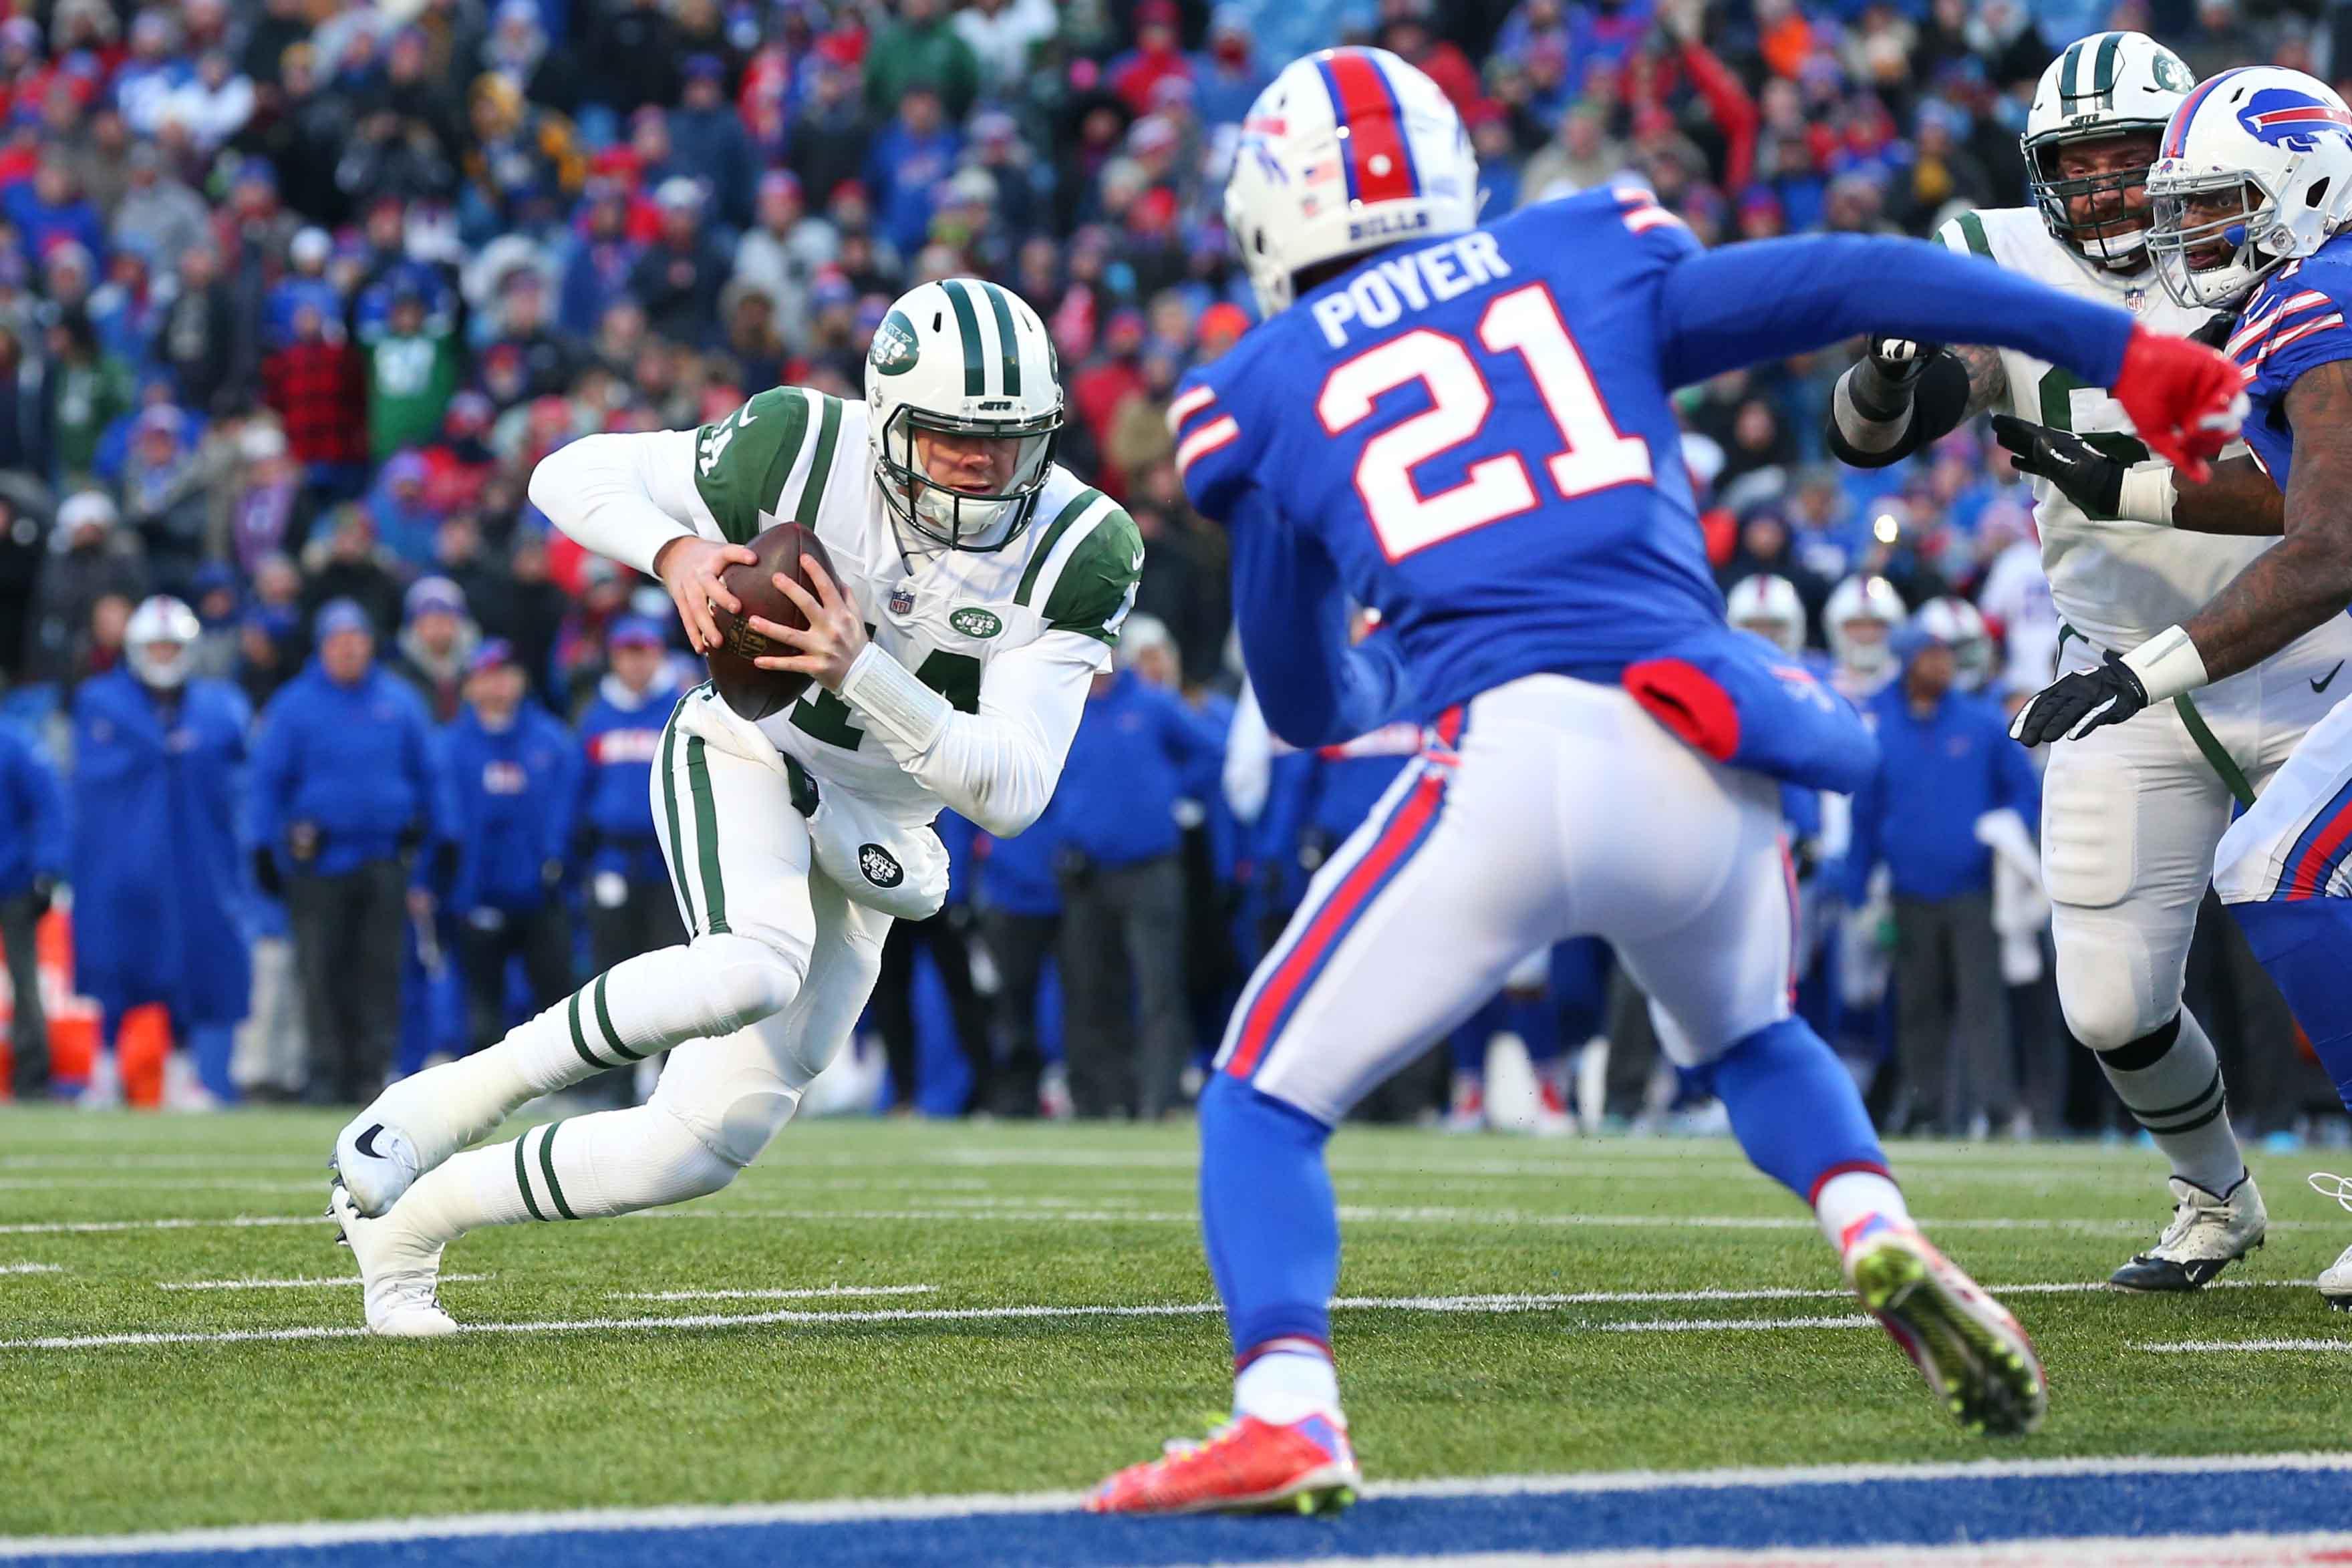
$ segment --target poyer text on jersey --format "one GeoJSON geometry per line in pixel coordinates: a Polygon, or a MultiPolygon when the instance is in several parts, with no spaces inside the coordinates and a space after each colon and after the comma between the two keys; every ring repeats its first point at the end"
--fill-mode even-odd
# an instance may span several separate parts
{"type": "Polygon", "coordinates": [[[1475,231],[1437,245],[1383,259],[1359,270],[1345,287],[1313,301],[1311,312],[1332,349],[1346,348],[1349,325],[1376,329],[1393,324],[1406,309],[1419,311],[1451,300],[1475,287],[1512,275],[1491,234],[1475,231]]]}

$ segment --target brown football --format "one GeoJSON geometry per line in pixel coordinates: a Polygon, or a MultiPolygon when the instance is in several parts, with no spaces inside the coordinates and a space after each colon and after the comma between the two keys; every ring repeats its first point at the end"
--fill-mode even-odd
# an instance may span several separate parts
{"type": "Polygon", "coordinates": [[[732,711],[753,722],[771,716],[799,698],[812,681],[808,674],[760,669],[751,661],[772,653],[790,654],[793,650],[752,630],[747,622],[753,615],[795,630],[805,626],[805,616],[772,580],[779,572],[814,592],[804,562],[814,559],[839,582],[826,550],[813,530],[790,521],[767,529],[748,542],[757,560],[728,566],[721,580],[744,607],[740,618],[713,603],[713,618],[724,641],[721,647],[705,657],[714,687],[732,711]]]}

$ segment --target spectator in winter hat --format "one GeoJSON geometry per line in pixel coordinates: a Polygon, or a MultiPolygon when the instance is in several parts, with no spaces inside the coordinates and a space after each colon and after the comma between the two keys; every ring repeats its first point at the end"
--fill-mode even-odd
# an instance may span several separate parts
{"type": "Polygon", "coordinates": [[[702,190],[694,181],[678,176],[664,183],[656,194],[662,215],[660,236],[640,257],[632,275],[630,292],[644,305],[649,325],[656,333],[678,344],[705,345],[718,337],[718,298],[730,270],[727,257],[705,227],[702,190]]]}
{"type": "Polygon", "coordinates": [[[753,196],[758,180],[758,159],[739,113],[726,97],[725,67],[715,56],[698,55],[687,60],[684,103],[669,116],[669,136],[680,163],[701,178],[714,195],[714,220],[730,229],[742,229],[751,223],[753,196]]]}
{"type": "Polygon", "coordinates": [[[866,51],[865,94],[868,112],[879,119],[918,89],[940,97],[948,119],[960,123],[968,114],[979,90],[980,67],[970,45],[960,36],[943,14],[950,8],[938,0],[898,0],[897,23],[879,31],[866,51]]]}
{"type": "Polygon", "coordinates": [[[1212,126],[1240,123],[1253,102],[1271,78],[1258,60],[1248,16],[1244,6],[1229,2],[1217,6],[1211,18],[1206,50],[1192,60],[1192,79],[1194,110],[1202,122],[1212,126]]]}
{"type": "Polygon", "coordinates": [[[436,724],[446,724],[457,715],[468,665],[481,642],[480,632],[468,612],[467,599],[457,585],[446,576],[432,575],[418,579],[405,592],[402,624],[389,668],[419,694],[436,724]]]}
{"type": "Polygon", "coordinates": [[[19,243],[29,255],[40,256],[53,244],[62,240],[79,243],[92,258],[105,253],[104,228],[96,208],[82,196],[65,152],[60,147],[44,150],[31,182],[10,187],[0,208],[16,229],[19,243]]]}
{"type": "Polygon", "coordinates": [[[933,189],[953,172],[961,151],[961,137],[943,117],[940,95],[930,85],[913,83],[899,103],[897,117],[875,138],[866,166],[866,184],[873,196],[879,231],[904,255],[919,250],[930,223],[933,189]]]}

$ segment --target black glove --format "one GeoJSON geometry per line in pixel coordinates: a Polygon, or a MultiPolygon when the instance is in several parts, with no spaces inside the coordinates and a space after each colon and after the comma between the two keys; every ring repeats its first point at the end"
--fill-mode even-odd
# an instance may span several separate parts
{"type": "Polygon", "coordinates": [[[2091,516],[2113,517],[2120,512],[2120,489],[2128,466],[2101,453],[2087,441],[2074,434],[2003,414],[1993,414],[1991,423],[1998,441],[2012,454],[2015,465],[2021,472],[2050,479],[2066,497],[2091,516]]]}
{"type": "Polygon", "coordinates": [[[273,899],[281,897],[283,890],[282,881],[274,853],[268,846],[257,846],[254,852],[253,871],[257,886],[262,894],[273,899]]]}
{"type": "Polygon", "coordinates": [[[1851,386],[1856,410],[1874,421],[1887,422],[1899,418],[1914,399],[1915,384],[1930,361],[1940,351],[1940,345],[1898,338],[1874,337],[1868,340],[1866,370],[1855,377],[1851,386]]]}
{"type": "Polygon", "coordinates": [[[2111,652],[2098,668],[2065,675],[2028,700],[2011,726],[2011,737],[2030,747],[2062,739],[2075,739],[2095,728],[2125,721],[2147,706],[2147,692],[2137,674],[2111,652]]]}
{"type": "Polygon", "coordinates": [[[2226,344],[2234,332],[2239,320],[2234,314],[2225,311],[2215,316],[2188,335],[2189,340],[2220,351],[2226,351],[2226,344]]]}
{"type": "Polygon", "coordinates": [[[35,876],[30,890],[30,895],[35,919],[45,916],[52,907],[58,884],[57,879],[45,875],[35,876]]]}

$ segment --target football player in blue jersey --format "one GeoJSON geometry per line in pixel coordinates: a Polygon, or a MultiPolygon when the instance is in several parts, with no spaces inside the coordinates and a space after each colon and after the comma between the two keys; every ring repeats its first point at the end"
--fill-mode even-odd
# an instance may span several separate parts
{"type": "MultiPolygon", "coordinates": [[[[2352,109],[2316,78],[2280,67],[2225,70],[2196,88],[2169,119],[2147,183],[2155,212],[2148,244],[2165,287],[2179,302],[2236,312],[2226,350],[2248,377],[2247,455],[2219,463],[2203,484],[2178,483],[2165,471],[2132,472],[2066,433],[2030,424],[2003,431],[2022,468],[2049,477],[2080,504],[2128,518],[2213,534],[2282,535],[2191,617],[2125,656],[2058,680],[2020,711],[2012,732],[2028,745],[2075,738],[2179,694],[2252,668],[2352,604],[2352,109]]],[[[2282,990],[2348,1107],[2352,1107],[2352,705],[2338,703],[2305,737],[2269,786],[2221,839],[2213,883],[2282,990]]],[[[2352,1309],[2352,1248],[2318,1280],[2330,1305],[2352,1309]]],[[[2352,1184],[2315,1176],[2313,1185],[2352,1204],[2352,1184]]],[[[2315,693],[2336,680],[2335,671],[2309,679],[2315,693]]]]}
{"type": "Polygon", "coordinates": [[[2013,343],[2115,391],[2150,444],[2201,471],[2235,429],[2239,377],[2212,351],[1922,243],[1850,237],[1772,242],[1707,252],[1645,190],[1598,189],[1476,225],[1477,171],[1462,124],[1436,85],[1391,54],[1351,47],[1294,62],[1245,119],[1225,197],[1227,225],[1267,319],[1181,389],[1170,410],[1189,497],[1230,529],[1245,663],[1269,726],[1295,746],[1323,746],[1402,716],[1428,725],[1425,748],[1313,881],[1304,903],[1243,994],[1200,1106],[1204,1243],[1237,1353],[1234,1418],[1209,1439],[1109,1478],[1088,1500],[1102,1512],[1318,1507],[1345,1500],[1358,1481],[1328,1344],[1339,1239],[1323,1145],[1358,1099],[1467,1015],[1532,946],[1598,935],[1670,1018],[1668,1052],[1721,1099],[1752,1161],[1812,1206],[1853,1285],[1966,1427],[2009,1433],[2032,1428],[2046,1399],[2041,1366],[2017,1322],[1918,1236],[1846,1071],[1789,1004],[1792,915],[1777,782],[1850,790],[1875,761],[1860,717],[1777,650],[1730,627],[1705,558],[1669,392],[1674,387],[1875,329],[1924,340],[2013,343]],[[1349,602],[1379,610],[1382,631],[1350,648],[1349,602]]]}

